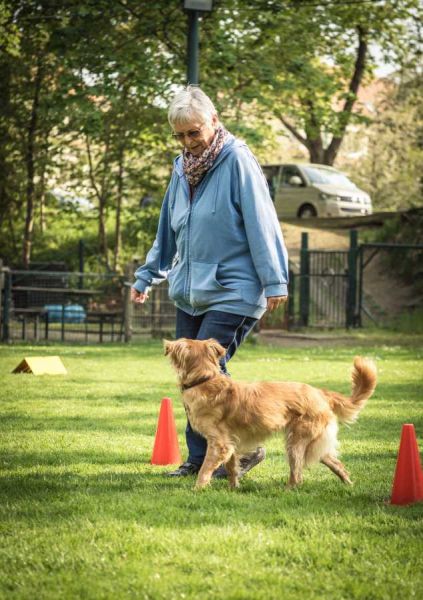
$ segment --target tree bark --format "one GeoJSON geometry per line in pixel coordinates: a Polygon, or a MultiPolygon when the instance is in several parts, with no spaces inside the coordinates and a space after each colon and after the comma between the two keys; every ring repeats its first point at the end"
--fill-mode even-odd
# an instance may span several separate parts
{"type": "Polygon", "coordinates": [[[353,107],[356,100],[358,90],[362,80],[365,68],[368,47],[367,40],[367,32],[363,27],[359,26],[357,30],[359,41],[354,71],[349,86],[349,92],[345,101],[340,117],[340,133],[332,138],[331,142],[324,152],[324,164],[333,165],[336,158],[345,135],[346,129],[350,120],[353,107]]]}
{"type": "Polygon", "coordinates": [[[9,148],[8,147],[11,141],[10,130],[11,111],[10,102],[10,64],[6,61],[0,62],[0,76],[1,80],[0,91],[0,226],[6,217],[10,207],[11,201],[9,190],[10,182],[10,167],[8,161],[9,148]]]}
{"type": "Polygon", "coordinates": [[[46,228],[45,201],[46,189],[45,179],[46,181],[46,168],[48,163],[49,153],[49,137],[50,131],[46,131],[43,137],[42,158],[40,166],[40,183],[38,187],[37,193],[37,197],[39,201],[40,217],[40,231],[42,234],[45,232],[46,228]]]}
{"type": "Polygon", "coordinates": [[[121,244],[121,217],[123,194],[123,184],[124,162],[124,145],[122,142],[119,149],[118,162],[118,181],[117,200],[116,211],[115,234],[114,256],[113,261],[113,270],[117,272],[120,254],[121,244]]]}
{"type": "Polygon", "coordinates": [[[107,193],[106,184],[108,164],[109,142],[107,138],[104,154],[104,161],[103,174],[100,187],[97,186],[92,158],[89,136],[86,134],[86,142],[89,167],[89,174],[91,183],[97,197],[99,205],[98,236],[99,250],[101,256],[104,260],[107,269],[109,269],[106,224],[106,211],[107,193]]]}
{"type": "Polygon", "coordinates": [[[39,58],[36,71],[34,83],[34,94],[32,103],[30,120],[27,132],[27,143],[25,159],[27,175],[26,194],[26,214],[24,231],[23,250],[23,262],[24,268],[28,268],[30,263],[31,255],[34,218],[34,198],[35,150],[35,145],[38,121],[38,113],[43,74],[41,58],[39,58]]]}
{"type": "Polygon", "coordinates": [[[309,152],[310,162],[317,164],[324,164],[324,150],[322,141],[320,137],[309,140],[307,146],[309,152]]]}
{"type": "Polygon", "coordinates": [[[310,162],[319,164],[323,163],[324,157],[324,153],[323,142],[321,134],[321,124],[316,116],[314,104],[312,100],[310,98],[306,99],[304,104],[309,115],[309,119],[306,123],[305,133],[306,133],[307,144],[306,145],[308,149],[310,157],[310,162]]]}

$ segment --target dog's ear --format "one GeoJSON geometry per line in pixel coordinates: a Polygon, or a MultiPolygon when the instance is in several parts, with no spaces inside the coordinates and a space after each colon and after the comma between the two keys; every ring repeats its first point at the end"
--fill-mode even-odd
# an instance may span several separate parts
{"type": "Polygon", "coordinates": [[[226,355],[226,349],[221,345],[214,339],[210,338],[211,339],[207,340],[208,344],[207,344],[209,349],[214,353],[216,357],[220,358],[226,355]]]}
{"type": "Polygon", "coordinates": [[[166,356],[171,352],[173,343],[174,342],[164,339],[163,338],[164,355],[166,356]]]}

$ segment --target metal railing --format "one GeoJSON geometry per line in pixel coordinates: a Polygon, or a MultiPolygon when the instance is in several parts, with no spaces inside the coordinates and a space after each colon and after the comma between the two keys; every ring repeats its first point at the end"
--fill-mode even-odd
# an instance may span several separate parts
{"type": "Polygon", "coordinates": [[[119,341],[125,339],[125,321],[128,317],[125,313],[125,291],[123,278],[115,274],[104,274],[69,272],[15,270],[2,268],[1,301],[1,337],[3,341],[23,340],[78,341],[90,342],[119,341]]]}

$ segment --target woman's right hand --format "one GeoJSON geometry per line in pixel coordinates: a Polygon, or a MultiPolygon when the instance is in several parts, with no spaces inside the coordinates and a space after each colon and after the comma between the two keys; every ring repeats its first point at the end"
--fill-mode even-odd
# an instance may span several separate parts
{"type": "Polygon", "coordinates": [[[143,292],[139,292],[133,288],[131,288],[131,299],[134,303],[143,304],[148,298],[149,297],[147,293],[143,292]]]}

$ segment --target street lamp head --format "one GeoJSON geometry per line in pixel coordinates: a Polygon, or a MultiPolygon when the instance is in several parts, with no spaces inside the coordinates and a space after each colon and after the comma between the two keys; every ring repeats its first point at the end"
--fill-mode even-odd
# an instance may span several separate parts
{"type": "Polygon", "coordinates": [[[212,6],[213,0],[184,0],[184,9],[186,10],[205,11],[210,11],[212,10],[212,6]]]}

